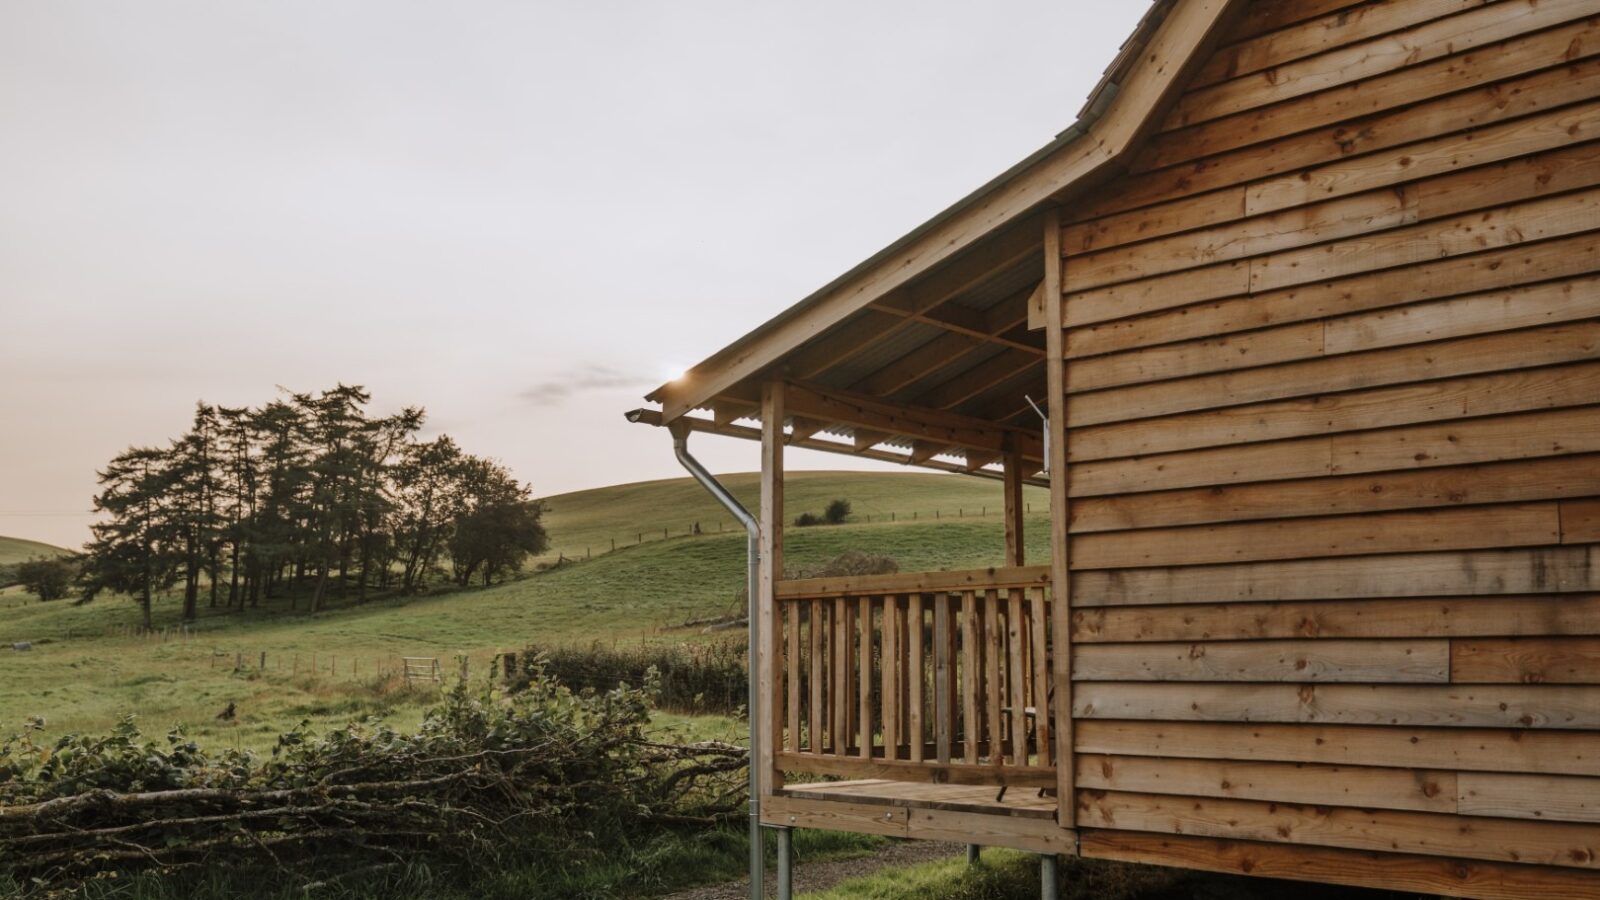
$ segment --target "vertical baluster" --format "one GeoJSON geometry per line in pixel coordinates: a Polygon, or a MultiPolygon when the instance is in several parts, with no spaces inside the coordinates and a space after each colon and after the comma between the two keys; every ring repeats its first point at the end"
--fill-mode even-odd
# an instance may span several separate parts
{"type": "Polygon", "coordinates": [[[1004,664],[1004,636],[1000,625],[999,599],[995,591],[985,590],[981,594],[985,647],[983,675],[986,695],[985,714],[989,756],[991,764],[998,765],[1003,761],[1002,693],[1004,664]]]}
{"type": "Polygon", "coordinates": [[[801,661],[799,618],[799,602],[790,601],[785,604],[785,622],[787,650],[786,657],[786,722],[788,731],[785,747],[791,751],[799,751],[801,724],[800,719],[801,661]]]}
{"type": "Polygon", "coordinates": [[[885,595],[882,606],[881,683],[880,701],[881,705],[886,759],[898,759],[900,742],[899,713],[899,660],[901,655],[898,596],[885,595]]]}
{"type": "Polygon", "coordinates": [[[983,648],[980,636],[980,622],[974,594],[971,590],[963,592],[961,599],[961,629],[963,657],[961,661],[962,684],[964,760],[969,764],[976,764],[979,759],[979,750],[982,733],[982,721],[979,711],[981,704],[981,673],[983,665],[983,648]]]}
{"type": "Polygon", "coordinates": [[[1035,587],[1030,590],[1032,616],[1033,706],[1035,710],[1035,727],[1038,762],[1039,766],[1048,766],[1051,762],[1050,736],[1051,724],[1047,630],[1048,608],[1044,588],[1035,587]]]}
{"type": "Polygon", "coordinates": [[[844,735],[843,748],[838,751],[841,755],[847,754],[851,740],[855,739],[860,718],[855,692],[858,649],[856,635],[857,606],[870,601],[864,597],[854,598],[842,598],[838,601],[842,606],[842,621],[841,650],[843,654],[842,691],[844,714],[842,729],[844,735]]]}
{"type": "Polygon", "coordinates": [[[821,600],[813,599],[810,604],[808,631],[810,657],[809,662],[809,719],[808,724],[809,752],[819,754],[823,752],[822,735],[824,672],[824,642],[823,605],[821,600]]]}
{"type": "Polygon", "coordinates": [[[908,622],[909,662],[908,739],[911,762],[922,762],[924,755],[923,719],[924,703],[924,624],[923,597],[919,592],[908,596],[908,622]]]}
{"type": "Polygon", "coordinates": [[[1023,591],[1019,589],[1008,590],[1007,636],[1009,647],[1008,657],[1010,666],[1008,682],[1011,713],[1011,724],[1012,762],[1016,765],[1026,765],[1028,756],[1026,710],[1028,703],[1024,649],[1027,634],[1024,620],[1023,591]]]}
{"type": "Polygon", "coordinates": [[[832,603],[832,631],[830,638],[833,652],[831,730],[833,750],[834,755],[842,756],[848,754],[848,695],[850,686],[845,677],[849,647],[848,628],[845,606],[846,600],[842,597],[835,597],[832,603]]]}
{"type": "Polygon", "coordinates": [[[869,760],[872,756],[874,729],[873,722],[871,689],[873,681],[873,598],[864,595],[858,599],[859,629],[858,654],[859,686],[858,696],[859,708],[859,755],[869,760]]]}
{"type": "Polygon", "coordinates": [[[934,717],[936,758],[939,763],[946,764],[951,760],[952,716],[953,704],[949,689],[949,676],[953,672],[955,663],[949,639],[951,633],[948,595],[936,594],[934,601],[934,679],[935,701],[934,717]]]}
{"type": "Polygon", "coordinates": [[[955,727],[958,684],[957,657],[957,602],[956,595],[948,593],[941,595],[939,603],[946,612],[946,627],[942,638],[945,656],[949,663],[941,676],[942,683],[940,689],[946,700],[944,715],[948,722],[947,733],[953,736],[955,727]]]}

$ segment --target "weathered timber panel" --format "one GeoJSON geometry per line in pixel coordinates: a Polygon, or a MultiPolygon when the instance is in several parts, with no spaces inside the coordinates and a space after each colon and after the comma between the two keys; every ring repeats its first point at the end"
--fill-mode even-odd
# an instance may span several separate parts
{"type": "Polygon", "coordinates": [[[1330,879],[1433,890],[1473,896],[1600,895],[1600,450],[1600,0],[1282,0],[1249,4],[1128,169],[1065,208],[1060,239],[1070,521],[1057,523],[1069,546],[1076,807],[1084,854],[1188,865],[1208,847],[1210,868],[1293,870],[1298,859],[1330,879]]]}

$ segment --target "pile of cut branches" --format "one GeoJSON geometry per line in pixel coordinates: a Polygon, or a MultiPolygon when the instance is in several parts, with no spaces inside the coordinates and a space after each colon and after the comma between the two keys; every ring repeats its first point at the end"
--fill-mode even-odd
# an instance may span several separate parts
{"type": "Polygon", "coordinates": [[[491,865],[509,855],[582,853],[611,836],[649,827],[712,823],[735,812],[740,806],[745,749],[718,743],[678,746],[650,742],[644,735],[651,689],[575,693],[546,680],[535,680],[515,696],[473,695],[459,685],[409,734],[378,723],[359,723],[319,736],[303,726],[282,736],[268,759],[237,750],[211,755],[176,730],[164,742],[144,741],[131,720],[101,738],[71,735],[42,747],[31,730],[0,744],[0,866],[17,882],[62,886],[113,871],[175,870],[220,864],[276,867],[292,878],[309,882],[331,872],[353,873],[423,857],[448,864],[491,865]]]}

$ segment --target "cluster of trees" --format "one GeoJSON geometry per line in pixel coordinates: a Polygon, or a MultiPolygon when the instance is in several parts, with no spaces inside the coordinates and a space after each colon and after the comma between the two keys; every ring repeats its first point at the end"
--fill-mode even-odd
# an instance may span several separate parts
{"type": "Polygon", "coordinates": [[[354,591],[358,602],[367,599],[369,588],[416,591],[437,575],[447,575],[460,585],[502,579],[548,546],[540,502],[500,464],[463,452],[449,436],[419,440],[424,414],[418,407],[380,418],[367,413],[370,396],[362,387],[341,385],[316,394],[289,393],[258,408],[197,405],[191,429],[164,447],[133,447],[114,458],[102,473],[94,507],[103,517],[85,550],[80,578],[86,601],[105,591],[130,594],[141,604],[147,626],[153,596],[183,584],[184,618],[195,618],[204,582],[210,605],[258,605],[263,598],[309,596],[308,610],[319,611],[329,595],[354,591]]]}

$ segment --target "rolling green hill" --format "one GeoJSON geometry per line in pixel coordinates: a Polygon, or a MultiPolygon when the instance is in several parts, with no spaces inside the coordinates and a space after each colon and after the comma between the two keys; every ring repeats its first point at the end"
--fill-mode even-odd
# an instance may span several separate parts
{"type": "MultiPolygon", "coordinates": [[[[188,642],[123,636],[121,628],[138,620],[134,604],[110,597],[85,606],[28,601],[9,590],[0,610],[0,648],[24,639],[35,644],[27,654],[0,649],[8,677],[0,683],[0,737],[33,715],[45,715],[50,733],[104,730],[132,711],[150,733],[181,725],[208,742],[264,748],[286,727],[304,718],[328,724],[371,713],[405,724],[416,716],[428,698],[394,693],[375,683],[374,672],[404,656],[433,656],[451,670],[459,654],[481,675],[494,653],[538,642],[701,640],[698,631],[671,626],[731,610],[743,581],[744,538],[730,526],[717,534],[709,514],[702,518],[703,535],[650,540],[494,587],[371,603],[310,617],[277,609],[242,613],[206,610],[188,642]],[[216,713],[229,702],[238,703],[238,722],[217,722],[216,713]]],[[[808,566],[850,549],[892,555],[906,571],[993,565],[1002,561],[1003,533],[997,485],[953,476],[909,474],[803,473],[791,478],[790,513],[816,508],[835,496],[850,499],[862,517],[861,523],[789,529],[786,546],[791,565],[808,566]],[[895,521],[864,521],[867,510],[892,510],[895,521]],[[975,516],[988,500],[987,516],[975,516]]],[[[661,524],[716,510],[694,506],[697,487],[686,479],[624,486],[553,497],[550,525],[558,547],[610,531],[651,527],[659,538],[661,524]]],[[[1030,495],[1029,553],[1037,562],[1047,550],[1043,493],[1030,495]]],[[[167,598],[155,610],[158,628],[178,623],[179,603],[167,598]]],[[[753,475],[729,479],[746,497],[753,490],[753,475]]]]}
{"type": "Polygon", "coordinates": [[[0,566],[15,564],[34,557],[63,555],[70,552],[62,548],[40,542],[17,538],[0,536],[0,566]]]}
{"type": "MultiPolygon", "coordinates": [[[[697,523],[705,534],[738,530],[737,522],[690,478],[631,483],[546,497],[546,521],[553,542],[547,559],[561,554],[572,559],[611,550],[613,538],[618,548],[645,541],[690,534],[697,523]]],[[[826,471],[787,473],[784,505],[790,520],[805,511],[820,513],[833,498],[849,499],[853,508],[853,521],[860,523],[956,517],[999,516],[1002,499],[999,481],[945,474],[920,472],[886,473],[826,471]]],[[[755,511],[760,497],[757,473],[740,473],[718,477],[748,509],[755,511]]],[[[1029,489],[1028,500],[1036,511],[1044,511],[1048,496],[1043,490],[1029,489]]]]}

